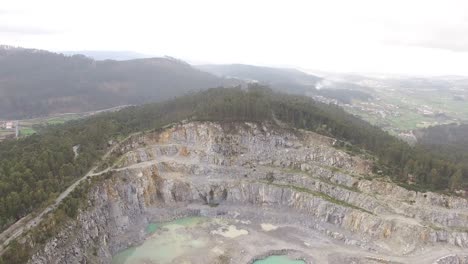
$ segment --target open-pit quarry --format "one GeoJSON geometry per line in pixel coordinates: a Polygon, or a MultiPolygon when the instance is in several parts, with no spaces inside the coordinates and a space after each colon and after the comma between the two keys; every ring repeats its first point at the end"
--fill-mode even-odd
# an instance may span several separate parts
{"type": "Polygon", "coordinates": [[[29,260],[29,264],[78,263],[111,263],[115,264],[172,263],[202,264],[209,263],[259,264],[272,263],[448,263],[468,263],[468,203],[466,199],[428,192],[422,193],[407,190],[389,181],[387,177],[373,175],[371,171],[373,161],[358,155],[352,155],[334,147],[335,140],[310,132],[295,130],[268,123],[240,123],[185,122],[153,132],[136,135],[127,140],[114,150],[115,163],[88,192],[88,205],[80,211],[76,219],[64,228],[29,260]]]}

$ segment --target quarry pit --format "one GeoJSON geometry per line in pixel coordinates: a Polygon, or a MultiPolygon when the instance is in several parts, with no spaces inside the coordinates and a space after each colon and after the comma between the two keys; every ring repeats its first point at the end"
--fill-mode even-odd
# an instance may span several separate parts
{"type": "Polygon", "coordinates": [[[242,123],[184,122],[156,131],[139,134],[129,139],[116,149],[114,165],[106,171],[88,194],[88,206],[81,210],[76,220],[64,229],[31,258],[30,264],[63,263],[110,263],[114,264],[171,263],[240,263],[244,264],[287,263],[295,264],[308,263],[468,263],[468,200],[430,192],[421,193],[404,189],[386,178],[372,174],[372,158],[353,154],[335,147],[336,140],[310,132],[290,129],[269,123],[242,123]]]}

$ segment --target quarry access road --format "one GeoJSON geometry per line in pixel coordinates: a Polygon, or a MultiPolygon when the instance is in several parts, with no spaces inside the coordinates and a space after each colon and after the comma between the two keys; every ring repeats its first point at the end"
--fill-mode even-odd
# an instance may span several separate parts
{"type": "MultiPolygon", "coordinates": [[[[31,213],[27,215],[20,219],[0,234],[0,257],[4,253],[10,242],[17,238],[23,234],[27,231],[41,223],[45,216],[49,213],[57,208],[66,197],[76,189],[83,181],[87,179],[106,172],[111,168],[108,168],[100,172],[94,172],[99,167],[100,163],[90,169],[86,174],[76,181],[66,189],[57,197],[53,203],[45,208],[40,212],[36,215],[37,212],[31,213]]],[[[102,157],[101,160],[106,160],[112,152],[124,142],[133,136],[134,136],[140,133],[133,133],[125,138],[119,143],[114,144],[102,157]]]]}

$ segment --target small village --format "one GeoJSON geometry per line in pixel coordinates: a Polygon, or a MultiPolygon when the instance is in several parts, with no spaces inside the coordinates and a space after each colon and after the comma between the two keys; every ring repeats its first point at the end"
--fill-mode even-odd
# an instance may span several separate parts
{"type": "Polygon", "coordinates": [[[18,138],[19,134],[19,121],[7,120],[0,120],[0,141],[1,141],[8,138],[18,138]]]}

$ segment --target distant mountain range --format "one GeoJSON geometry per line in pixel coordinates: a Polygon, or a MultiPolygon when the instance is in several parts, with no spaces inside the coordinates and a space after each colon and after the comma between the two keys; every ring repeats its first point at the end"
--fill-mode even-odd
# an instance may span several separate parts
{"type": "Polygon", "coordinates": [[[185,62],[171,58],[152,58],[123,61],[108,60],[102,61],[95,60],[82,55],[67,56],[42,50],[17,48],[0,46],[0,119],[13,119],[39,116],[67,112],[78,112],[96,110],[126,104],[138,104],[146,102],[163,100],[197,90],[221,86],[229,86],[237,84],[232,80],[227,80],[194,68],[185,62]]]}
{"type": "Polygon", "coordinates": [[[266,84],[275,89],[283,90],[288,92],[302,94],[314,91],[316,86],[322,79],[322,78],[312,75],[303,72],[295,69],[285,68],[279,68],[256,66],[240,64],[235,64],[219,65],[212,64],[208,65],[201,65],[195,66],[200,69],[216,75],[220,77],[225,77],[236,78],[248,81],[258,82],[266,84]]]}
{"type": "Polygon", "coordinates": [[[274,89],[284,92],[303,95],[314,96],[321,96],[329,99],[333,99],[343,103],[349,103],[353,99],[367,100],[373,97],[365,92],[367,88],[348,82],[342,82],[330,81],[323,78],[300,71],[296,69],[286,68],[279,68],[256,66],[240,64],[212,65],[199,65],[198,68],[224,78],[237,78],[245,81],[265,83],[274,89]]]}
{"type": "Polygon", "coordinates": [[[125,51],[87,51],[56,53],[43,50],[20,48],[0,45],[0,119],[20,119],[62,113],[92,111],[121,105],[138,104],[163,100],[190,92],[208,88],[244,85],[249,82],[258,82],[269,86],[278,91],[311,96],[321,96],[347,103],[353,98],[366,100],[370,96],[350,83],[328,82],[322,78],[295,69],[266,67],[239,64],[223,65],[206,65],[192,66],[183,61],[169,57],[159,58],[139,58],[147,55],[125,51]],[[325,86],[329,89],[317,89],[325,86]]]}
{"type": "Polygon", "coordinates": [[[117,61],[127,60],[147,58],[155,57],[154,56],[140,53],[131,51],[110,51],[88,50],[83,50],[81,51],[61,51],[62,54],[71,56],[74,55],[83,55],[91,58],[97,60],[119,60],[117,61]]]}

